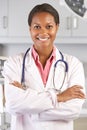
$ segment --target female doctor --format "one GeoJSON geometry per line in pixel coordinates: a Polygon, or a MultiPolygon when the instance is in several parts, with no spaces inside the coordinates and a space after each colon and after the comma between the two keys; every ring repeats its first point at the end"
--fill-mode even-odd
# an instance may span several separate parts
{"type": "Polygon", "coordinates": [[[55,37],[59,27],[59,16],[57,11],[51,5],[44,3],[45,4],[38,5],[33,8],[30,13],[28,19],[29,28],[33,42],[33,44],[31,48],[27,50],[26,54],[21,53],[21,54],[11,57],[6,61],[4,67],[3,74],[5,78],[5,86],[6,106],[6,110],[10,113],[12,118],[11,123],[11,130],[67,130],[73,130],[73,120],[77,118],[79,115],[85,98],[84,79],[84,73],[82,63],[76,58],[70,55],[64,54],[63,54],[58,50],[54,44],[55,37]]]}

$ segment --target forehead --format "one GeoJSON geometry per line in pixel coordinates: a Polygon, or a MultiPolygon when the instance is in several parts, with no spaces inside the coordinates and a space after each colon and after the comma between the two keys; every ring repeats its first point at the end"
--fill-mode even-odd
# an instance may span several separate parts
{"type": "Polygon", "coordinates": [[[36,13],[33,17],[32,19],[32,23],[34,23],[39,22],[37,23],[42,22],[46,22],[50,23],[50,22],[54,23],[55,21],[53,15],[49,14],[51,13],[45,12],[38,12],[40,13],[36,13]]]}

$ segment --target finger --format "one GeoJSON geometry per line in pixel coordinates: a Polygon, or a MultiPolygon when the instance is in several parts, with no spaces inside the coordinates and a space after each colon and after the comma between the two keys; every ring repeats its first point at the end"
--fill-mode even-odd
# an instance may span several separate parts
{"type": "Polygon", "coordinates": [[[73,88],[73,92],[79,92],[83,93],[82,88],[78,87],[77,86],[74,90],[73,88]]]}
{"type": "Polygon", "coordinates": [[[22,87],[22,85],[17,81],[15,81],[9,84],[16,86],[17,87],[23,88],[22,87]]]}
{"type": "Polygon", "coordinates": [[[82,99],[86,98],[85,94],[81,92],[76,92],[73,96],[76,98],[84,98],[82,99]]]}

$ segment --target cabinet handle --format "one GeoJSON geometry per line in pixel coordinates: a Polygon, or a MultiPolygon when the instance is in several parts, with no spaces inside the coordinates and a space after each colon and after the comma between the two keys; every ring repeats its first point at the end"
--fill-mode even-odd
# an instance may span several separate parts
{"type": "Polygon", "coordinates": [[[78,29],[78,18],[75,16],[73,19],[73,29],[78,29]]]}
{"type": "Polygon", "coordinates": [[[8,26],[8,20],[7,16],[3,16],[3,27],[5,30],[8,26]]]}
{"type": "Polygon", "coordinates": [[[67,30],[70,30],[71,28],[71,19],[72,18],[68,17],[66,19],[67,24],[66,22],[66,26],[67,30]]]}

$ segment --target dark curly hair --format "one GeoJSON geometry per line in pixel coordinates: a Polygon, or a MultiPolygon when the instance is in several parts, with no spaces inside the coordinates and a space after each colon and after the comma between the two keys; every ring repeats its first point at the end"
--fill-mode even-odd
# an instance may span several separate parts
{"type": "Polygon", "coordinates": [[[56,24],[59,24],[59,15],[57,11],[54,7],[49,4],[45,3],[37,5],[30,11],[28,18],[28,25],[31,26],[32,18],[33,18],[35,14],[43,12],[47,12],[51,14],[54,18],[56,24]]]}

